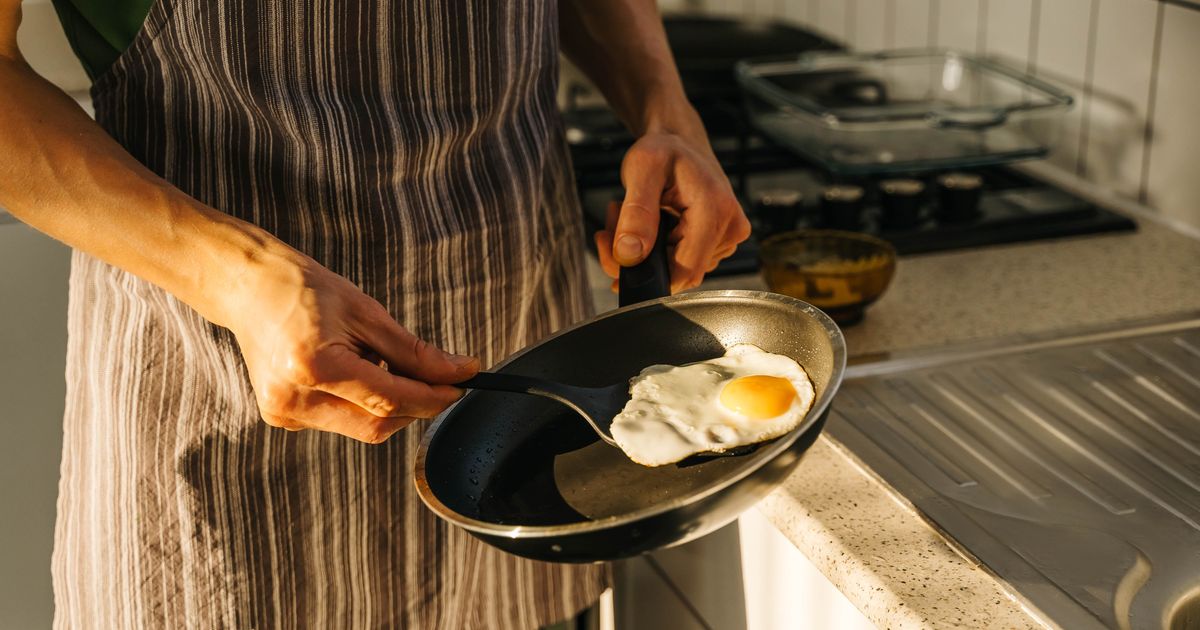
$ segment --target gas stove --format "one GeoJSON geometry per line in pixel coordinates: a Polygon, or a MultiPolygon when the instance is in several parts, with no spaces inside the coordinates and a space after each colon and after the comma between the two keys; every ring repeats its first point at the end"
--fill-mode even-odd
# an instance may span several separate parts
{"type": "MultiPolygon", "coordinates": [[[[829,173],[751,129],[742,119],[737,102],[707,103],[700,111],[710,133],[713,147],[755,228],[752,237],[714,271],[712,275],[748,273],[758,269],[758,243],[771,233],[792,228],[839,228],[875,234],[891,242],[901,256],[1098,233],[1137,229],[1134,220],[1093,204],[1008,166],[991,166],[962,171],[851,177],[829,173]]],[[[603,228],[608,202],[622,198],[619,176],[620,161],[633,140],[608,109],[595,108],[566,111],[564,115],[586,227],[590,232],[603,228]]]]}

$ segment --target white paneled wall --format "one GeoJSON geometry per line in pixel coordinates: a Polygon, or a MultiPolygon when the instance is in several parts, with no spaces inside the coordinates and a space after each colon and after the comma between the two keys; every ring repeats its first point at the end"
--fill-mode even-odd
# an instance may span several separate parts
{"type": "Polygon", "coordinates": [[[898,48],[923,47],[931,45],[931,30],[932,0],[885,0],[886,3],[894,6],[894,20],[891,27],[893,46],[898,48]]]}
{"type": "MultiPolygon", "coordinates": [[[[1078,96],[1077,106],[1068,116],[1051,161],[1121,195],[1145,203],[1171,217],[1200,227],[1200,0],[864,0],[709,0],[697,4],[718,13],[779,17],[843,41],[860,50],[927,46],[948,47],[997,57],[1071,88],[1078,96]]],[[[683,0],[676,0],[663,6],[682,6],[683,0]]]]}
{"type": "Polygon", "coordinates": [[[1154,50],[1158,11],[1138,1],[1124,0],[1115,2],[1102,2],[1099,8],[1094,38],[1096,43],[1093,63],[1091,97],[1087,103],[1089,124],[1085,160],[1086,174],[1094,180],[1107,183],[1115,191],[1124,196],[1135,198],[1141,193],[1147,115],[1149,108],[1153,55],[1133,54],[1128,52],[1154,50]]]}
{"type": "Polygon", "coordinates": [[[1187,9],[1172,5],[1165,5],[1159,21],[1161,28],[1160,57],[1152,100],[1152,133],[1146,177],[1150,205],[1200,225],[1200,10],[1187,9]]]}
{"type": "Polygon", "coordinates": [[[1063,133],[1051,159],[1060,165],[1070,169],[1078,168],[1078,152],[1084,130],[1083,113],[1087,110],[1088,102],[1085,92],[1089,53],[1092,42],[1089,36],[1092,6],[1095,0],[1042,0],[1035,33],[1031,32],[1031,37],[1037,37],[1035,55],[1032,60],[1038,73],[1061,82],[1074,89],[1079,99],[1073,109],[1067,115],[1063,133]]]}
{"type": "Polygon", "coordinates": [[[987,53],[1008,61],[1019,67],[1026,67],[1030,56],[1031,46],[1034,42],[1031,26],[1035,0],[1005,0],[988,3],[984,36],[987,53]]]}
{"type": "Polygon", "coordinates": [[[936,17],[936,39],[934,43],[938,46],[972,52],[982,52],[981,46],[985,38],[981,37],[980,22],[980,13],[986,13],[987,4],[978,0],[952,0],[939,3],[939,13],[936,17]]]}
{"type": "Polygon", "coordinates": [[[858,0],[855,13],[856,21],[853,39],[857,42],[859,47],[866,49],[881,49],[890,47],[892,39],[891,24],[894,20],[891,3],[881,0],[858,0]]]}

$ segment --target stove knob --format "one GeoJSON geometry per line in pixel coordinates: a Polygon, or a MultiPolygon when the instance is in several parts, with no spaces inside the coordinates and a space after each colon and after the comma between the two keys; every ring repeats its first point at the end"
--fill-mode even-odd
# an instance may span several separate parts
{"type": "Polygon", "coordinates": [[[758,225],[758,236],[761,239],[778,233],[795,230],[800,215],[803,197],[799,191],[787,189],[764,191],[753,204],[753,213],[758,225]]]}
{"type": "Polygon", "coordinates": [[[983,179],[979,174],[955,172],[941,175],[937,178],[939,202],[937,217],[940,222],[947,223],[957,223],[973,221],[981,216],[979,205],[983,189],[983,179]]]}
{"type": "Polygon", "coordinates": [[[823,188],[821,204],[821,218],[823,227],[853,231],[862,229],[862,220],[864,189],[854,185],[831,185],[823,188]]]}
{"type": "Polygon", "coordinates": [[[916,227],[921,223],[921,207],[925,185],[920,180],[900,178],[884,180],[879,183],[882,212],[882,226],[886,229],[900,229],[916,227]]]}

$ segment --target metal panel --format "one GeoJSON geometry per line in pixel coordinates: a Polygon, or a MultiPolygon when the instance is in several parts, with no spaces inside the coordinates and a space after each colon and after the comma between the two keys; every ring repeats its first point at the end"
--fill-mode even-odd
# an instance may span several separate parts
{"type": "Polygon", "coordinates": [[[1171,616],[1195,607],[1200,580],[1200,320],[1192,319],[1121,331],[1110,331],[953,350],[853,368],[836,401],[827,429],[920,510],[937,527],[1057,623],[1068,628],[1157,628],[1171,625],[1171,616]]]}

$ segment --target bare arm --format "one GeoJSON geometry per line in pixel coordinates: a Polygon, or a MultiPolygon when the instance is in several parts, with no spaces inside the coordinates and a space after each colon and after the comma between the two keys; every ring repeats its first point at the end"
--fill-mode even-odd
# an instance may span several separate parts
{"type": "Polygon", "coordinates": [[[334,431],[369,441],[380,441],[416,417],[431,417],[460,395],[457,389],[444,386],[472,375],[477,362],[449,356],[420,342],[387,315],[383,307],[345,280],[258,227],[208,207],[183,193],[136,161],[65,94],[33,72],[17,49],[16,33],[20,20],[20,0],[0,0],[0,203],[21,221],[67,244],[143,278],[178,297],[210,321],[233,330],[239,341],[266,421],[290,429],[315,428],[334,431]],[[365,359],[381,355],[400,376],[389,374],[365,359]]]}
{"type": "Polygon", "coordinates": [[[133,273],[173,293],[216,323],[227,324],[226,306],[206,298],[206,285],[231,286],[238,278],[217,276],[237,270],[234,258],[250,259],[264,255],[289,256],[268,233],[197,203],[142,166],[100,128],[71,98],[33,72],[17,50],[15,35],[20,17],[20,0],[0,1],[0,131],[0,200],[15,217],[65,243],[133,273]],[[194,264],[178,264],[181,259],[194,264]]]}
{"type": "Polygon", "coordinates": [[[625,124],[639,137],[624,159],[621,176],[627,194],[619,208],[611,208],[608,228],[596,235],[602,263],[609,274],[615,276],[619,265],[631,265],[642,260],[655,240],[660,206],[672,207],[681,214],[680,225],[672,235],[672,284],[674,291],[695,286],[749,234],[749,225],[713,152],[699,117],[688,102],[666,40],[661,20],[653,0],[562,0],[560,21],[562,49],[599,87],[625,124]]]}

